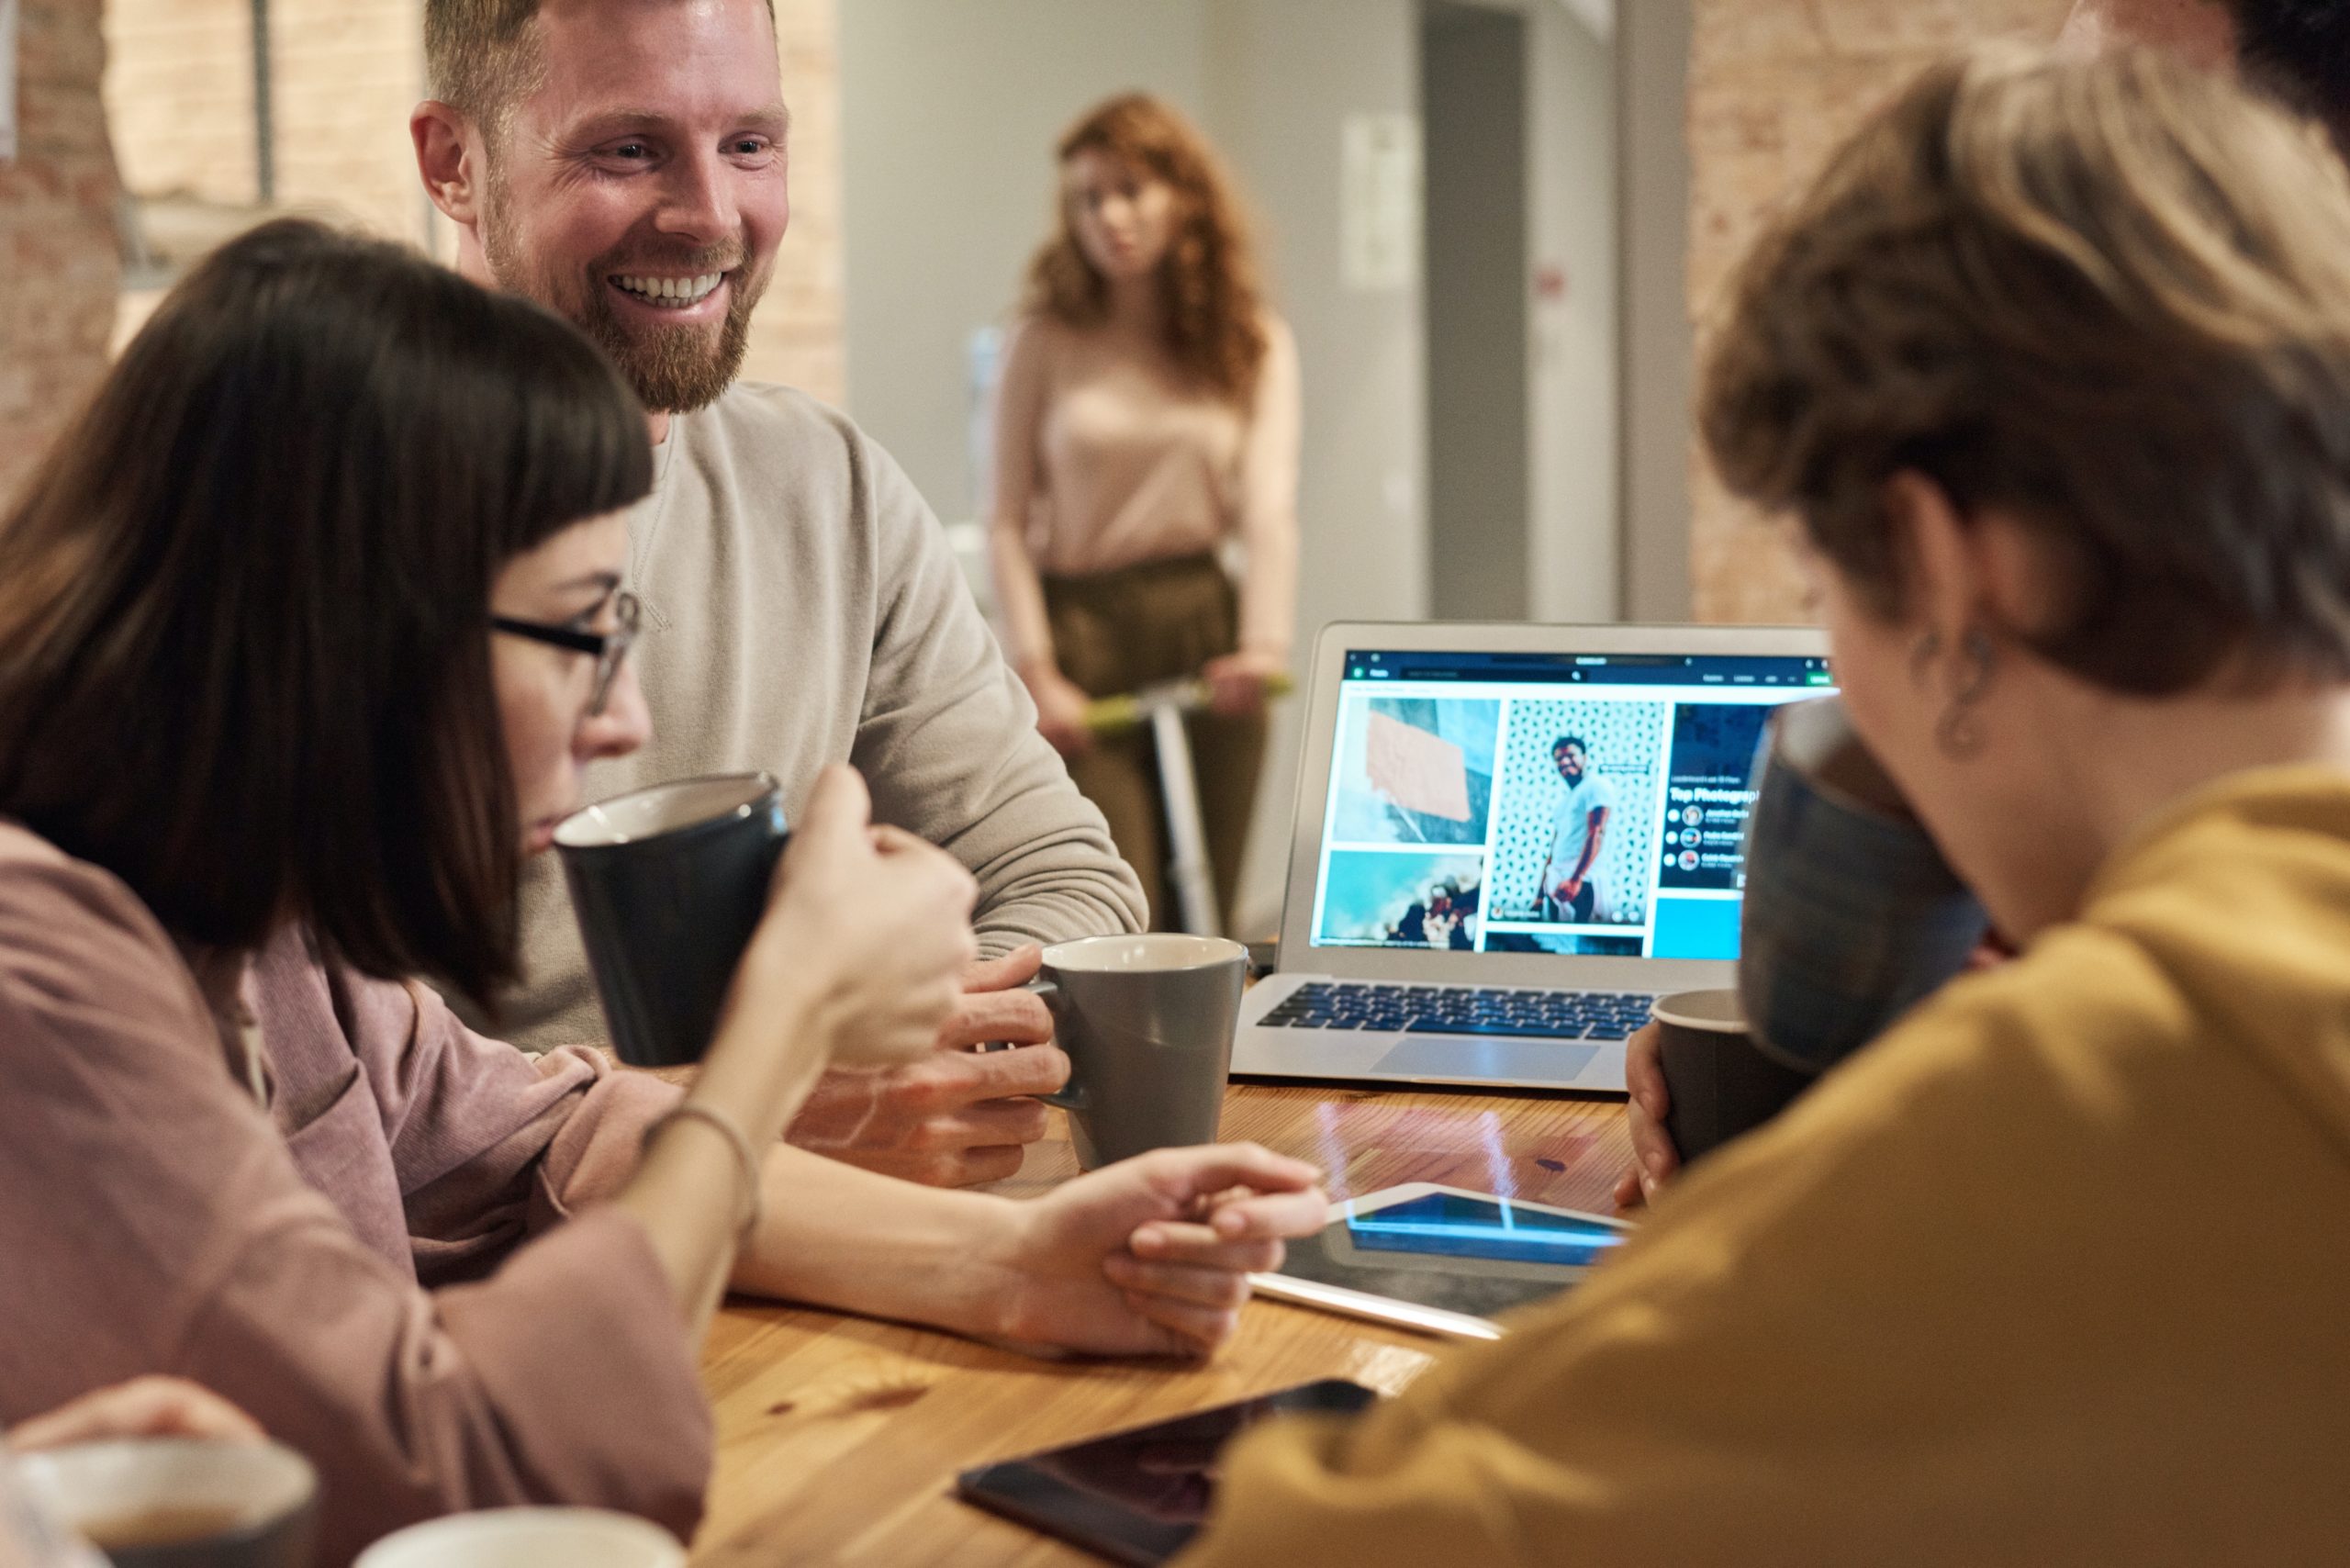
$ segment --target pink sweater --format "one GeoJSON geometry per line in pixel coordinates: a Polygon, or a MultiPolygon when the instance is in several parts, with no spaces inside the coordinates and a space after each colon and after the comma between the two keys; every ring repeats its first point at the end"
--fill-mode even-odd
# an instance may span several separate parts
{"type": "Polygon", "coordinates": [[[711,1427],[680,1316],[642,1228],[619,1211],[586,1209],[632,1170],[642,1131],[677,1092],[574,1050],[534,1058],[466,1031],[424,986],[373,981],[319,964],[297,934],[276,942],[251,966],[245,988],[274,1081],[268,1111],[234,1077],[192,975],[144,905],[118,880],[12,824],[0,823],[0,1424],[14,1423],[98,1385],[146,1372],[178,1373],[216,1388],[316,1462],[324,1480],[324,1562],[341,1563],[392,1528],[453,1509],[533,1501],[592,1504],[633,1511],[689,1534],[711,1463],[711,1427]]]}
{"type": "Polygon", "coordinates": [[[1052,653],[1050,630],[1034,574],[1087,577],[1142,563],[1209,552],[1237,536],[1248,555],[1240,590],[1240,646],[1287,657],[1294,628],[1301,385],[1294,340],[1285,322],[1266,314],[1268,345],[1253,402],[1244,410],[1186,378],[1161,350],[1141,350],[1111,329],[1080,330],[1042,315],[1021,320],[1006,343],[997,402],[993,513],[998,529],[1018,532],[1032,566],[1017,577],[999,568],[998,595],[1014,664],[1052,653]]]}

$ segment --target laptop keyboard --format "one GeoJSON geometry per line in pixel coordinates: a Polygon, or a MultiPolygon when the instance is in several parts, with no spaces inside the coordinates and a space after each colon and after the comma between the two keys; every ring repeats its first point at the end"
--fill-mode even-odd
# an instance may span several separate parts
{"type": "Polygon", "coordinates": [[[1302,985],[1259,1021],[1264,1026],[1393,1032],[1410,1031],[1560,1039],[1621,1040],[1647,1022],[1654,997],[1643,994],[1315,980],[1302,985]]]}

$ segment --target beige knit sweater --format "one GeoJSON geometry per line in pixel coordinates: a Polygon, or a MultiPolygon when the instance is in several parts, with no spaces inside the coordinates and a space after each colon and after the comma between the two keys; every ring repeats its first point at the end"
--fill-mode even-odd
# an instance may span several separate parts
{"type": "MultiPolygon", "coordinates": [[[[694,774],[767,769],[783,783],[787,813],[796,815],[822,767],[845,759],[864,771],[878,816],[953,852],[981,882],[978,924],[983,950],[1139,928],[1144,913],[1138,883],[1113,849],[1100,812],[1073,789],[1056,753],[1035,734],[1033,705],[1002,660],[933,514],[894,461],[843,415],[789,387],[739,383],[711,408],[672,419],[652,495],[632,513],[632,587],[644,604],[644,627],[632,655],[652,713],[654,738],[642,751],[589,769],[588,800],[694,774]]],[[[607,1038],[559,867],[551,854],[527,868],[522,910],[527,978],[492,1032],[531,1050],[607,1038]]]]}

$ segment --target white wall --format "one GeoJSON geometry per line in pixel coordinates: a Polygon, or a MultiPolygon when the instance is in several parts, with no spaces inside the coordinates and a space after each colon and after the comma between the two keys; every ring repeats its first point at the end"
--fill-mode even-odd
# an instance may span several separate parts
{"type": "MultiPolygon", "coordinates": [[[[972,328],[1002,318],[1015,297],[1020,271],[1050,216],[1052,138],[1086,104],[1133,86],[1159,93],[1198,115],[1234,168],[1258,217],[1272,297],[1298,339],[1304,393],[1299,674],[1316,628],[1333,619],[1421,619],[1427,611],[1423,320],[1417,287],[1351,291],[1341,272],[1341,127],[1353,114],[1415,115],[1418,102],[1415,0],[843,0],[841,21],[848,385],[851,411],[904,465],[945,518],[969,513],[964,345],[972,328]]],[[[1248,933],[1270,929],[1278,914],[1294,784],[1296,701],[1280,710],[1241,904],[1248,933]]]]}
{"type": "MultiPolygon", "coordinates": [[[[1298,337],[1304,395],[1299,671],[1319,625],[1338,619],[1415,620],[1427,613],[1422,307],[1416,286],[1361,293],[1346,287],[1341,263],[1340,169],[1343,123],[1352,114],[1416,114],[1417,11],[1413,0],[1209,0],[1208,122],[1249,188],[1262,219],[1274,295],[1298,337]]],[[[1295,778],[1297,702],[1281,709],[1240,903],[1248,931],[1270,927],[1278,914],[1295,778]]]]}
{"type": "Polygon", "coordinates": [[[1057,179],[1052,146],[1069,123],[1097,100],[1134,88],[1158,93],[1196,117],[1202,110],[1205,0],[1151,0],[1147,4],[1069,0],[846,0],[839,6],[848,400],[856,418],[901,464],[941,517],[950,521],[974,516],[973,476],[968,455],[966,345],[975,329],[1009,319],[1027,259],[1047,232],[1057,179]]]}
{"type": "Polygon", "coordinates": [[[1626,614],[1643,621],[1684,621],[1691,613],[1690,533],[1691,409],[1694,349],[1685,286],[1689,213],[1689,163],[1684,121],[1691,28],[1690,0],[1633,0],[1617,7],[1623,289],[1622,360],[1623,575],[1626,614]]]}
{"type": "Polygon", "coordinates": [[[1532,466],[1530,246],[1529,25],[1516,8],[1421,0],[1420,71],[1426,161],[1425,279],[1430,612],[1440,620],[1523,620],[1529,610],[1532,466]]]}
{"type": "MultiPolygon", "coordinates": [[[[1532,278],[1555,269],[1564,294],[1547,298],[1537,289],[1530,307],[1528,613],[1535,621],[1604,623],[1624,613],[1620,592],[1619,386],[1616,50],[1583,17],[1598,8],[1535,2],[1528,6],[1529,248],[1532,278]]],[[[1635,0],[1616,11],[1637,10],[1653,0],[1635,0]]]]}

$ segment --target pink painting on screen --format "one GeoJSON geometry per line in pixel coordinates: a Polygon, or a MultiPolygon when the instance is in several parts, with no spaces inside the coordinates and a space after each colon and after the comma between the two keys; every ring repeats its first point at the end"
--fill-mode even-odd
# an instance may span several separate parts
{"type": "Polygon", "coordinates": [[[1372,786],[1398,807],[1449,821],[1465,822],[1472,816],[1467,773],[1461,746],[1378,712],[1369,713],[1366,734],[1366,771],[1372,786]]]}

